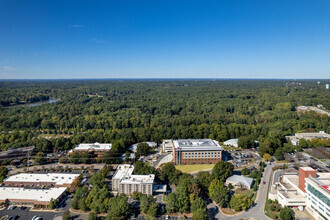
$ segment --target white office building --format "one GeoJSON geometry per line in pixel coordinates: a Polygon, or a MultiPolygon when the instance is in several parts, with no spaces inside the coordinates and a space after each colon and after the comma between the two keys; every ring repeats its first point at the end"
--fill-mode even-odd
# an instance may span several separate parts
{"type": "Polygon", "coordinates": [[[330,174],[326,173],[318,174],[317,178],[310,177],[306,179],[306,194],[307,200],[306,198],[307,209],[306,209],[315,219],[319,220],[326,220],[330,219],[330,174]]]}
{"type": "Polygon", "coordinates": [[[122,193],[129,195],[136,191],[139,192],[144,193],[142,194],[152,195],[155,176],[154,174],[144,175],[133,175],[134,165],[125,164],[124,165],[120,165],[118,166],[115,174],[112,179],[112,190],[117,193],[121,194],[122,193]]]}

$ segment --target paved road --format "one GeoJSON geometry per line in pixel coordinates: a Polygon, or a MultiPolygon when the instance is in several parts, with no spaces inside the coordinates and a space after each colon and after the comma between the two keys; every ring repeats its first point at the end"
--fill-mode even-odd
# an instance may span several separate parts
{"type": "Polygon", "coordinates": [[[272,167],[274,167],[276,163],[272,163],[272,165],[267,165],[264,172],[263,178],[261,181],[261,183],[266,180],[266,184],[261,184],[258,193],[258,198],[255,205],[247,211],[239,215],[231,217],[223,215],[219,210],[217,206],[210,202],[207,206],[211,219],[220,219],[233,220],[237,220],[245,218],[254,218],[263,220],[265,219],[269,219],[264,213],[264,206],[266,201],[267,195],[267,190],[270,178],[272,171],[272,167]]]}
{"type": "MultiPolygon", "coordinates": [[[[33,166],[28,167],[29,172],[30,171],[32,171],[35,169],[47,169],[54,168],[54,169],[59,166],[65,167],[72,168],[80,169],[82,166],[86,169],[91,166],[93,166],[95,170],[96,169],[101,169],[106,165],[104,164],[67,164],[51,163],[53,164],[49,164],[33,166]]],[[[9,174],[12,175],[17,173],[18,172],[24,172],[24,168],[25,169],[27,168],[25,167],[21,168],[15,169],[9,171],[9,174]]]]}

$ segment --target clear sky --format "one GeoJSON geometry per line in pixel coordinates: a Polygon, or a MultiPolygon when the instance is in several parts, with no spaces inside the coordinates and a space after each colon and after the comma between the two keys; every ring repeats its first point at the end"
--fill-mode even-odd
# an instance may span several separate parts
{"type": "Polygon", "coordinates": [[[93,1],[75,0],[0,0],[0,79],[23,79],[90,78],[325,78],[330,79],[330,0],[213,0],[186,0],[152,0],[148,1],[140,0],[93,1]]]}

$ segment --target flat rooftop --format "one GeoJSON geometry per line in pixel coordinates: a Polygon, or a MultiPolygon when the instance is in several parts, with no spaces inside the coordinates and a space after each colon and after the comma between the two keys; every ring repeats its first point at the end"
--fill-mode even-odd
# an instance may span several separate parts
{"type": "Polygon", "coordinates": [[[4,180],[4,182],[23,182],[21,183],[28,182],[36,182],[34,183],[43,182],[53,182],[57,185],[67,184],[71,184],[78,176],[79,178],[79,174],[56,173],[41,174],[37,173],[22,173],[20,174],[14,175],[9,177],[4,180]]]}
{"type": "Polygon", "coordinates": [[[153,183],[155,178],[155,176],[154,174],[144,175],[132,175],[134,168],[134,166],[129,164],[118,165],[115,175],[114,174],[113,179],[119,179],[120,181],[120,183],[127,184],[153,183]]]}
{"type": "Polygon", "coordinates": [[[310,167],[301,167],[299,168],[305,171],[314,171],[316,170],[310,167]]]}
{"type": "Polygon", "coordinates": [[[110,143],[82,143],[84,144],[80,144],[75,147],[74,150],[111,150],[112,146],[112,144],[110,143]]]}
{"type": "Polygon", "coordinates": [[[126,177],[122,178],[120,182],[120,183],[129,184],[135,184],[139,183],[142,184],[146,184],[153,183],[155,178],[155,176],[154,174],[150,174],[148,175],[133,175],[126,177]]]}
{"type": "Polygon", "coordinates": [[[312,138],[330,138],[330,134],[328,134],[323,132],[319,132],[317,133],[295,133],[295,136],[299,138],[305,138],[303,137],[312,138]]]}
{"type": "Polygon", "coordinates": [[[129,164],[123,164],[118,166],[116,171],[113,177],[113,179],[121,179],[126,176],[131,176],[133,172],[134,168],[134,166],[129,164]]]}
{"type": "Polygon", "coordinates": [[[184,151],[188,151],[207,150],[223,150],[222,148],[217,141],[209,139],[180,139],[176,140],[173,140],[174,146],[177,149],[175,150],[184,151]]]}
{"type": "Polygon", "coordinates": [[[12,200],[29,200],[41,202],[48,202],[52,199],[50,198],[56,199],[60,196],[65,192],[67,188],[65,187],[54,188],[46,189],[29,189],[14,187],[0,187],[0,193],[1,197],[0,200],[7,200],[5,199],[12,200]]]}

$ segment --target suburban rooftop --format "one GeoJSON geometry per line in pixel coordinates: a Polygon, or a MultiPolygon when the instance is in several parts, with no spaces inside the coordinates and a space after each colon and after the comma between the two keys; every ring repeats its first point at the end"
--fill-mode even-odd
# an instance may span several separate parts
{"type": "Polygon", "coordinates": [[[142,184],[153,183],[155,178],[155,176],[154,174],[150,174],[148,175],[136,175],[126,176],[123,178],[122,178],[120,182],[123,183],[127,184],[131,184],[142,183],[142,184]]]}
{"type": "Polygon", "coordinates": [[[14,187],[0,187],[0,189],[1,199],[5,199],[14,200],[18,199],[19,200],[30,200],[42,202],[48,202],[52,199],[51,198],[55,199],[57,198],[65,192],[67,188],[65,187],[54,188],[46,189],[29,189],[14,187]]]}
{"type": "Polygon", "coordinates": [[[177,150],[185,151],[196,150],[222,150],[222,148],[217,141],[209,139],[180,139],[176,140],[173,140],[174,146],[177,150]]]}
{"type": "Polygon", "coordinates": [[[93,150],[111,150],[112,146],[112,144],[110,143],[99,143],[95,142],[97,143],[83,143],[76,146],[74,150],[90,150],[88,149],[93,150]]]}
{"type": "Polygon", "coordinates": [[[9,177],[4,180],[4,182],[53,182],[57,185],[67,184],[71,184],[78,176],[79,178],[79,174],[75,174],[57,173],[40,174],[38,173],[23,173],[15,175],[9,177]]]}

